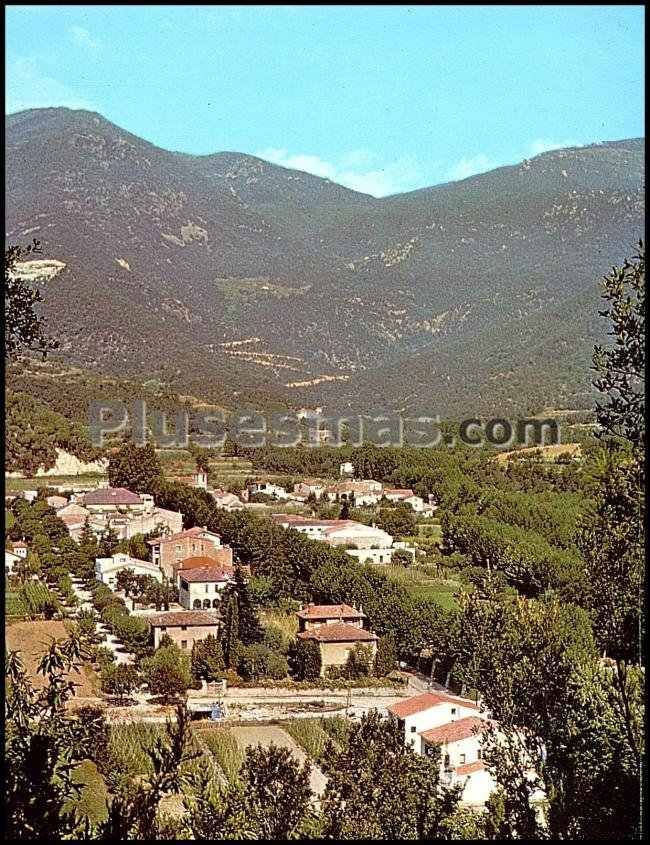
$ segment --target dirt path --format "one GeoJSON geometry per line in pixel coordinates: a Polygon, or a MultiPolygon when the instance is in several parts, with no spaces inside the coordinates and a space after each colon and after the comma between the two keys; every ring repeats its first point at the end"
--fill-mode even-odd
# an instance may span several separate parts
{"type": "MultiPolygon", "coordinates": [[[[249,746],[260,744],[266,747],[272,743],[290,750],[302,765],[307,758],[304,752],[288,734],[282,728],[272,725],[258,725],[254,726],[235,726],[230,729],[240,745],[244,749],[249,746]]],[[[320,797],[325,788],[327,781],[323,773],[317,765],[311,762],[310,786],[316,796],[320,797]]]]}

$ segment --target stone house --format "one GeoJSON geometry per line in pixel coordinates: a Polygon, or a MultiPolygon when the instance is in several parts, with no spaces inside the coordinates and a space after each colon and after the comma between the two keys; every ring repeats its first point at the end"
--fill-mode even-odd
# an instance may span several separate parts
{"type": "Polygon", "coordinates": [[[376,655],[378,636],[364,628],[364,622],[367,618],[363,611],[345,604],[335,605],[318,605],[310,604],[297,613],[299,624],[298,639],[311,640],[318,644],[321,657],[321,676],[325,676],[330,667],[341,667],[345,665],[350,654],[358,644],[370,648],[373,659],[376,655]]]}
{"type": "Polygon", "coordinates": [[[204,527],[194,527],[185,531],[178,532],[169,536],[163,536],[146,541],[151,549],[151,561],[160,567],[167,578],[176,584],[178,571],[181,567],[182,562],[194,558],[203,558],[203,562],[196,564],[205,566],[218,564],[223,567],[232,567],[233,561],[231,546],[223,545],[220,536],[204,527]],[[209,559],[206,564],[205,558],[209,559]]]}
{"type": "Polygon", "coordinates": [[[151,627],[154,648],[158,648],[163,635],[167,634],[181,649],[191,652],[194,642],[205,639],[209,634],[218,638],[220,634],[221,621],[220,617],[216,612],[184,610],[185,611],[172,611],[150,614],[146,618],[151,627]]]}

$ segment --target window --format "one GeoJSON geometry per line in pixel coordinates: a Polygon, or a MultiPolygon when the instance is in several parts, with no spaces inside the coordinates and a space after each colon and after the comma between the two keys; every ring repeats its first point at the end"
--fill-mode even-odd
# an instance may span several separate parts
{"type": "Polygon", "coordinates": [[[453,707],[451,709],[451,715],[453,716],[457,715],[457,708],[453,707]]]}
{"type": "Polygon", "coordinates": [[[425,747],[425,754],[430,757],[434,756],[435,751],[435,747],[432,746],[427,744],[425,747]]]}
{"type": "Polygon", "coordinates": [[[478,749],[477,755],[477,759],[480,760],[482,759],[482,749],[478,749]]]}
{"type": "Polygon", "coordinates": [[[187,640],[182,640],[181,643],[181,648],[183,649],[187,649],[187,640]]]}
{"type": "Polygon", "coordinates": [[[444,766],[445,768],[449,768],[450,766],[450,756],[449,754],[445,754],[444,757],[444,766]]]}
{"type": "Polygon", "coordinates": [[[166,626],[161,626],[160,629],[161,632],[166,632],[167,628],[166,626]]]}
{"type": "Polygon", "coordinates": [[[193,608],[196,609],[201,609],[201,600],[197,599],[196,598],[193,602],[193,608]]]}
{"type": "Polygon", "coordinates": [[[460,753],[460,765],[465,764],[466,760],[466,754],[462,753],[461,755],[460,753]]]}
{"type": "Polygon", "coordinates": [[[411,726],[411,733],[415,733],[416,731],[416,726],[411,726]]]}
{"type": "Polygon", "coordinates": [[[184,631],[188,630],[187,629],[187,626],[181,626],[181,630],[184,631]]]}

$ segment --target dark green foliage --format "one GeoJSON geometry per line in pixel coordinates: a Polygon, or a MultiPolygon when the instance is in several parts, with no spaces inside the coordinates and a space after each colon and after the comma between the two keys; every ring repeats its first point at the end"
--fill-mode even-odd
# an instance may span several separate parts
{"type": "Polygon", "coordinates": [[[253,681],[265,678],[280,680],[288,676],[288,664],[286,658],[261,643],[256,643],[247,646],[239,644],[237,651],[236,669],[239,675],[247,681],[253,681]]]}
{"type": "Polygon", "coordinates": [[[5,249],[4,260],[5,310],[5,360],[15,357],[22,352],[33,350],[40,351],[44,359],[48,351],[56,349],[59,344],[45,335],[42,317],[37,313],[35,305],[43,301],[39,290],[23,278],[17,265],[21,260],[25,260],[32,254],[41,252],[40,243],[35,239],[28,247],[12,246],[5,249]]]}
{"type": "Polygon", "coordinates": [[[148,491],[157,481],[161,481],[163,477],[162,468],[153,445],[149,444],[142,447],[137,447],[131,443],[127,443],[119,449],[117,453],[111,456],[108,469],[109,481],[112,487],[123,487],[137,493],[148,491]]]}
{"type": "Polygon", "coordinates": [[[142,661],[142,672],[152,694],[161,696],[164,700],[172,700],[185,692],[192,685],[192,680],[189,657],[176,645],[160,646],[152,657],[146,658],[142,661]]]}
{"type": "Polygon", "coordinates": [[[605,403],[597,403],[597,418],[601,428],[601,436],[615,436],[624,438],[636,447],[643,448],[645,443],[645,387],[645,245],[640,240],[637,254],[630,260],[626,259],[622,267],[614,267],[609,275],[603,279],[602,294],[608,305],[600,314],[611,322],[609,334],[615,338],[614,346],[607,347],[595,346],[592,366],[598,375],[594,383],[597,390],[605,396],[605,403]]]}
{"type": "Polygon", "coordinates": [[[225,663],[224,656],[221,644],[217,638],[212,635],[208,635],[205,639],[195,641],[192,649],[191,660],[191,667],[192,675],[196,680],[216,681],[223,677],[225,669],[225,663]]]}
{"type": "Polygon", "coordinates": [[[313,680],[320,677],[322,665],[320,649],[319,645],[313,640],[297,638],[291,645],[288,654],[289,666],[292,677],[297,680],[313,680]]]}
{"type": "Polygon", "coordinates": [[[104,667],[101,674],[101,681],[103,691],[117,696],[121,699],[129,697],[141,682],[140,675],[135,667],[127,664],[120,664],[118,665],[109,665],[104,667]]]}
{"type": "Polygon", "coordinates": [[[374,675],[381,678],[389,675],[393,670],[397,668],[397,652],[394,635],[388,634],[379,639],[374,662],[374,675]]]}
{"type": "Polygon", "coordinates": [[[346,662],[343,668],[343,675],[348,678],[353,679],[358,679],[369,676],[372,672],[373,666],[373,659],[372,652],[369,646],[364,646],[360,644],[356,644],[349,654],[346,662]]]}
{"type": "Polygon", "coordinates": [[[410,747],[405,746],[402,732],[397,725],[383,719],[375,712],[362,717],[361,723],[352,727],[345,748],[338,753],[331,748],[321,763],[328,782],[322,801],[326,838],[341,839],[441,839],[441,823],[454,809],[458,801],[458,792],[441,785],[439,759],[417,756],[410,747]]]}

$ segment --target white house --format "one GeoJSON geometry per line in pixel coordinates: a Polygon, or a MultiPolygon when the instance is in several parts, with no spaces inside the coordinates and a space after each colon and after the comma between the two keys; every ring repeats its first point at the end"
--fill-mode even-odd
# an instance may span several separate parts
{"type": "Polygon", "coordinates": [[[482,806],[496,788],[496,783],[486,769],[482,757],[481,736],[488,724],[487,716],[480,712],[479,705],[470,700],[435,691],[425,693],[395,704],[388,708],[390,717],[395,721],[403,732],[405,744],[411,746],[418,755],[432,755],[436,747],[440,748],[441,777],[450,785],[463,785],[461,803],[472,806],[482,806]]]}
{"type": "Polygon", "coordinates": [[[89,523],[94,532],[99,535],[109,528],[116,532],[119,539],[128,539],[138,534],[146,534],[156,532],[178,533],[182,531],[182,513],[157,507],[152,496],[148,494],[136,494],[124,488],[108,488],[97,488],[85,494],[80,504],[90,513],[89,523]]]}
{"type": "Polygon", "coordinates": [[[95,563],[95,575],[96,579],[107,585],[113,590],[117,590],[117,578],[119,571],[130,570],[136,575],[151,576],[160,583],[162,579],[162,573],[160,568],[151,562],[134,558],[124,553],[116,553],[112,557],[104,558],[96,558],[95,563]]]}
{"type": "Polygon", "coordinates": [[[372,479],[366,480],[345,480],[329,486],[326,489],[326,495],[330,501],[342,501],[346,500],[360,507],[365,506],[375,506],[379,501],[382,494],[382,484],[372,479]]]}
{"type": "Polygon", "coordinates": [[[339,473],[341,477],[352,477],[354,474],[354,467],[352,463],[348,461],[341,463],[339,469],[339,473]]]}
{"type": "Polygon", "coordinates": [[[283,527],[293,529],[305,534],[313,539],[325,542],[332,546],[354,546],[354,548],[346,548],[345,552],[363,562],[388,564],[391,560],[393,539],[391,535],[374,525],[370,526],[351,520],[332,520],[310,519],[296,514],[271,514],[272,520],[283,527]]]}
{"type": "Polygon", "coordinates": [[[273,498],[286,500],[289,497],[287,491],[282,487],[271,482],[265,481],[257,481],[248,485],[248,489],[249,495],[254,495],[258,493],[264,494],[273,498]]]}
{"type": "Polygon", "coordinates": [[[242,510],[244,506],[243,502],[235,494],[219,489],[214,489],[209,491],[215,502],[216,506],[229,512],[237,510],[242,510]]]}
{"type": "Polygon", "coordinates": [[[234,581],[232,569],[228,570],[218,566],[211,566],[207,567],[200,567],[179,571],[178,575],[179,591],[179,603],[188,610],[195,610],[215,608],[219,607],[222,593],[230,583],[234,581]]]}
{"type": "Polygon", "coordinates": [[[27,544],[22,540],[12,543],[12,552],[19,557],[26,560],[29,550],[27,544]]]}
{"type": "Polygon", "coordinates": [[[5,575],[13,575],[16,571],[18,565],[23,558],[18,555],[5,549],[5,575]]]}
{"type": "Polygon", "coordinates": [[[294,483],[293,491],[296,495],[307,498],[312,495],[317,499],[321,498],[325,492],[326,486],[324,482],[314,479],[305,479],[295,484],[294,483]]]}

